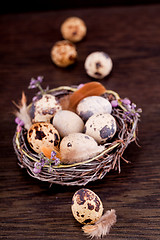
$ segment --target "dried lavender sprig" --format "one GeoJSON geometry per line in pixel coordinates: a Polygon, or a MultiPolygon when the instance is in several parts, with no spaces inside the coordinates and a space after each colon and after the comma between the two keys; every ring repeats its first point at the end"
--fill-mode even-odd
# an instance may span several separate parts
{"type": "Polygon", "coordinates": [[[32,77],[30,83],[28,87],[30,89],[39,88],[41,94],[43,95],[45,92],[41,86],[41,84],[43,80],[43,76],[38,76],[37,79],[33,78],[32,77]]]}

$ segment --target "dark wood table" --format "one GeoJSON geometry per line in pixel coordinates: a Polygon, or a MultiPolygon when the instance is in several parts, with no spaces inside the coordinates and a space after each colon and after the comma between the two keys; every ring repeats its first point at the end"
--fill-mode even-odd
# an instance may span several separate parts
{"type": "Polygon", "coordinates": [[[103,203],[105,210],[113,208],[116,210],[118,219],[108,236],[103,239],[116,240],[160,240],[160,234],[160,103],[160,5],[130,6],[57,10],[48,11],[4,14],[0,16],[0,124],[1,128],[0,175],[0,239],[15,240],[26,240],[30,239],[39,240],[58,240],[62,239],[69,240],[86,239],[81,230],[81,225],[74,220],[71,211],[71,200],[74,192],[81,187],[66,187],[53,184],[50,189],[48,183],[39,181],[30,177],[25,170],[20,168],[12,145],[12,140],[16,126],[14,120],[12,100],[19,101],[23,89],[28,97],[28,103],[36,91],[27,89],[31,77],[44,76],[43,86],[49,85],[51,89],[58,86],[84,83],[94,80],[86,75],[84,68],[84,60],[91,51],[101,50],[108,53],[113,61],[113,70],[109,77],[99,81],[109,89],[117,91],[122,98],[128,97],[140,107],[143,111],[139,127],[138,143],[142,146],[138,147],[135,143],[130,144],[125,152],[124,156],[130,163],[121,162],[121,173],[112,170],[102,180],[89,183],[86,187],[98,194],[103,203]],[[86,22],[88,29],[87,37],[81,42],[76,44],[79,57],[75,65],[66,69],[57,68],[52,62],[50,56],[50,49],[56,41],[61,40],[60,26],[64,19],[72,15],[80,17],[86,22]]]}

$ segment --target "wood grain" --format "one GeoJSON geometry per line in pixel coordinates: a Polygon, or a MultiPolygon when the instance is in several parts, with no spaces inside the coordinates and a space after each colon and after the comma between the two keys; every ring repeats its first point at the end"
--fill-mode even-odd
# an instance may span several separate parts
{"type": "Polygon", "coordinates": [[[116,225],[112,228],[110,235],[103,239],[116,240],[159,240],[160,232],[160,195],[159,191],[160,185],[160,123],[160,43],[160,5],[147,5],[145,6],[91,8],[63,10],[55,11],[34,12],[14,14],[5,14],[0,16],[0,117],[1,134],[0,143],[1,148],[0,155],[0,219],[0,239],[15,240],[27,240],[31,239],[38,240],[62,240],[81,240],[86,239],[81,230],[81,225],[74,220],[70,209],[72,196],[79,187],[64,187],[54,184],[50,189],[48,183],[38,181],[30,177],[25,170],[20,168],[12,146],[12,139],[15,129],[12,100],[18,101],[21,97],[21,92],[24,90],[28,97],[28,103],[36,91],[27,89],[30,79],[39,75],[43,75],[45,79],[43,86],[53,88],[58,86],[84,83],[93,80],[84,72],[84,60],[91,51],[101,50],[108,53],[112,58],[114,66],[111,75],[101,81],[107,88],[119,92],[121,97],[128,97],[144,110],[139,127],[139,140],[140,148],[133,143],[129,145],[124,157],[129,160],[131,164],[121,163],[121,173],[112,171],[103,180],[90,183],[86,186],[98,194],[102,201],[105,210],[113,208],[117,211],[118,220],[116,225]],[[66,69],[62,69],[55,66],[50,59],[50,50],[55,42],[62,39],[60,32],[60,25],[67,16],[80,16],[86,22],[88,29],[87,37],[81,42],[76,44],[79,57],[75,65],[66,69]]]}

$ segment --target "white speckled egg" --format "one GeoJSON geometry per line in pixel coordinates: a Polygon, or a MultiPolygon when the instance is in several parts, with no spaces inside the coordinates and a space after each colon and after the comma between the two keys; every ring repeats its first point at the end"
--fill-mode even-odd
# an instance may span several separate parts
{"type": "Polygon", "coordinates": [[[115,134],[117,129],[117,127],[115,119],[111,114],[94,114],[94,115],[90,117],[87,121],[85,125],[85,133],[92,137],[100,144],[104,143],[108,140],[112,138],[115,134]]]}
{"type": "Polygon", "coordinates": [[[54,126],[58,131],[61,137],[63,137],[69,135],[71,133],[82,132],[84,128],[84,124],[82,120],[76,113],[67,110],[63,110],[56,113],[53,119],[53,124],[54,126]]]}
{"type": "Polygon", "coordinates": [[[31,126],[31,127],[28,131],[27,138],[29,143],[31,147],[36,153],[40,153],[41,152],[41,148],[42,146],[54,148],[54,147],[58,146],[60,139],[58,131],[54,128],[52,124],[48,123],[36,123],[31,126]]]}
{"type": "Polygon", "coordinates": [[[101,79],[108,75],[111,72],[113,64],[111,59],[108,54],[107,54],[103,52],[97,52],[99,51],[95,52],[94,52],[87,56],[84,66],[87,73],[90,76],[97,79],[101,79]]]}
{"type": "Polygon", "coordinates": [[[77,107],[76,111],[79,116],[85,121],[94,114],[107,113],[111,113],[112,109],[112,106],[110,102],[106,99],[100,96],[90,96],[81,100],[77,106],[77,107]]]}
{"type": "Polygon", "coordinates": [[[99,220],[102,215],[103,211],[103,206],[101,201],[99,197],[92,191],[88,189],[83,188],[79,190],[73,195],[72,201],[72,205],[71,208],[74,218],[79,222],[83,224],[92,224],[99,220]]]}
{"type": "Polygon", "coordinates": [[[60,146],[61,162],[65,164],[71,164],[76,162],[80,162],[84,160],[86,160],[95,156],[104,150],[104,146],[98,146],[97,142],[91,137],[85,134],[81,133],[73,133],[66,136],[61,140],[60,146]]]}
{"type": "Polygon", "coordinates": [[[56,112],[62,110],[62,108],[59,102],[56,98],[56,97],[50,94],[44,94],[41,99],[37,100],[33,105],[34,115],[33,122],[50,122],[50,119],[54,116],[56,112]]]}

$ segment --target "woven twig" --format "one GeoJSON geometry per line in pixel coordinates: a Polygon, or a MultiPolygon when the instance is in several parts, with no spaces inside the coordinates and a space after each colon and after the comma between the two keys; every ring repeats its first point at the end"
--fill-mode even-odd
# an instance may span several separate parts
{"type": "MultiPolygon", "coordinates": [[[[69,165],[64,165],[52,166],[52,169],[50,166],[44,165],[40,173],[36,174],[33,169],[36,161],[39,162],[40,158],[38,154],[34,153],[30,148],[27,141],[27,133],[26,129],[22,128],[21,131],[16,131],[13,140],[13,145],[21,167],[26,168],[29,175],[42,181],[46,181],[50,183],[54,183],[62,185],[86,185],[88,182],[103,178],[109,171],[113,169],[121,171],[120,164],[120,158],[127,162],[129,162],[123,158],[123,154],[129,143],[136,140],[137,125],[139,118],[139,114],[134,114],[130,117],[130,121],[124,118],[124,114],[128,110],[121,104],[119,95],[117,93],[108,90],[103,96],[103,97],[111,99],[117,99],[119,102],[119,106],[113,109],[112,114],[115,118],[117,123],[118,129],[116,135],[111,142],[105,144],[105,150],[94,158],[88,159],[82,162],[69,165]]],[[[76,90],[76,88],[64,87],[60,87],[55,89],[50,90],[49,93],[59,97],[63,96],[72,92],[76,90]]]]}

